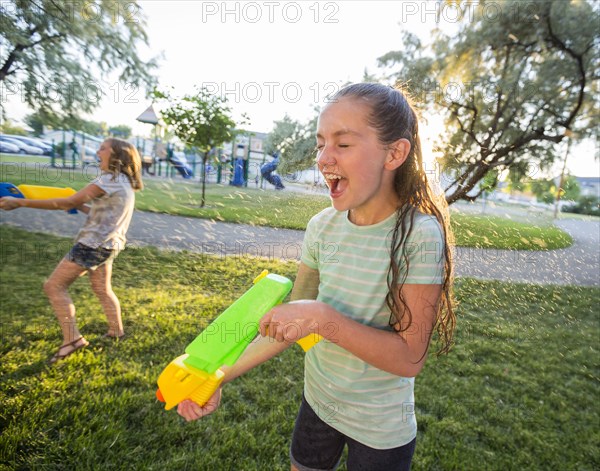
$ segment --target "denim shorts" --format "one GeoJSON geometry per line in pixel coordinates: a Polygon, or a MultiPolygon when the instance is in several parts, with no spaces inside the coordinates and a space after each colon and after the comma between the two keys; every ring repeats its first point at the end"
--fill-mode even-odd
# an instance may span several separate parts
{"type": "Polygon", "coordinates": [[[339,464],[345,444],[348,446],[347,469],[351,471],[363,470],[367,471],[401,471],[410,470],[411,463],[416,443],[416,438],[407,444],[396,448],[388,449],[375,449],[367,446],[341,433],[320,419],[303,397],[302,402],[295,425],[290,452],[290,458],[293,465],[300,471],[335,470],[339,464]]]}
{"type": "Polygon", "coordinates": [[[66,259],[79,265],[87,269],[94,270],[111,260],[116,256],[116,252],[113,250],[102,248],[94,248],[78,243],[76,243],[65,257],[66,259]]]}

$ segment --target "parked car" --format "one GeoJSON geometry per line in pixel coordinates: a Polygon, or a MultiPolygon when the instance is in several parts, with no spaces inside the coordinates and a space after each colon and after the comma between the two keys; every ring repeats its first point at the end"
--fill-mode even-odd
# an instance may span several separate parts
{"type": "Polygon", "coordinates": [[[37,147],[42,149],[44,155],[51,155],[52,146],[44,143],[41,140],[25,136],[9,135],[4,135],[7,137],[21,141],[31,146],[37,147]]]}
{"type": "Polygon", "coordinates": [[[38,138],[39,141],[46,145],[51,147],[55,145],[56,144],[52,141],[46,139],[38,138]]]}
{"type": "Polygon", "coordinates": [[[5,153],[14,153],[16,154],[20,152],[20,148],[17,146],[8,142],[7,142],[0,140],[0,152],[5,153]]]}
{"type": "Polygon", "coordinates": [[[0,141],[7,142],[11,144],[16,145],[19,149],[19,153],[23,154],[36,155],[42,155],[43,153],[42,148],[32,146],[25,143],[17,139],[12,138],[5,135],[0,135],[0,141]]]}

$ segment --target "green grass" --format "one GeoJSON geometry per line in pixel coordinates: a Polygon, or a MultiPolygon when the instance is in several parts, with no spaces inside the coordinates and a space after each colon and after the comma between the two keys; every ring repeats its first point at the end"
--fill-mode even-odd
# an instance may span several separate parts
{"type": "MultiPolygon", "coordinates": [[[[201,218],[219,221],[304,230],[308,221],[312,216],[330,205],[329,199],[322,195],[307,195],[290,192],[278,192],[247,188],[239,188],[226,185],[208,184],[206,194],[206,206],[201,209],[201,183],[181,180],[157,179],[145,179],[145,190],[136,195],[136,209],[146,211],[201,218]]],[[[92,165],[86,169],[55,169],[46,164],[23,165],[16,162],[0,165],[0,181],[9,181],[16,185],[24,183],[35,185],[68,186],[78,190],[82,188],[98,175],[98,168],[92,165]]]]}
{"type": "MultiPolygon", "coordinates": [[[[0,469],[16,469],[278,470],[289,469],[287,451],[302,390],[302,353],[296,346],[226,387],[221,410],[209,417],[187,425],[174,411],[164,411],[154,397],[157,376],[168,361],[180,353],[205,325],[248,288],[255,274],[264,268],[293,278],[297,265],[254,258],[222,258],[184,252],[169,253],[147,248],[125,250],[115,262],[114,285],[123,307],[125,327],[131,337],[121,343],[101,339],[107,325],[86,279],[77,280],[72,289],[81,328],[92,345],[52,368],[45,363],[61,341],[58,327],[40,286],[69,246],[68,240],[2,226],[0,252],[0,281],[2,341],[0,351],[0,469]]],[[[464,279],[457,281],[458,313],[457,344],[449,356],[438,358],[432,355],[416,381],[418,438],[413,470],[599,469],[600,465],[599,360],[598,289],[577,287],[545,287],[464,279]]]]}
{"type": "Polygon", "coordinates": [[[0,163],[6,164],[17,163],[28,163],[33,164],[37,163],[44,164],[49,164],[51,161],[50,157],[47,156],[31,155],[16,154],[0,153],[0,163]]]}
{"type": "Polygon", "coordinates": [[[168,182],[148,181],[148,190],[140,194],[136,207],[141,210],[181,215],[182,216],[197,217],[225,222],[244,223],[254,225],[303,230],[312,216],[330,205],[328,198],[321,195],[307,195],[291,192],[277,192],[266,190],[246,188],[237,188],[226,185],[207,184],[207,200],[205,208],[200,208],[201,184],[175,184],[168,182]]]}
{"type": "Polygon", "coordinates": [[[453,213],[451,219],[457,246],[464,246],[482,248],[525,250],[546,250],[564,248],[570,246],[573,241],[570,235],[554,226],[548,225],[534,225],[499,217],[470,215],[453,213]]]}
{"type": "MultiPolygon", "coordinates": [[[[527,203],[509,203],[501,201],[488,201],[485,205],[485,209],[482,201],[479,200],[473,203],[459,203],[453,206],[454,209],[468,213],[480,213],[494,214],[521,222],[538,225],[551,225],[554,221],[554,212],[553,208],[543,208],[533,207],[527,203]]],[[[557,212],[557,219],[572,219],[590,221],[600,221],[600,216],[583,215],[581,214],[562,212],[557,212]]]]}
{"type": "MultiPolygon", "coordinates": [[[[289,191],[279,192],[248,188],[238,188],[227,185],[208,184],[206,192],[206,208],[200,208],[201,187],[199,183],[180,180],[145,179],[146,188],[136,197],[136,209],[146,211],[209,219],[218,221],[303,230],[312,216],[330,205],[329,197],[322,195],[305,194],[289,191]]],[[[572,239],[568,234],[551,225],[533,225],[501,218],[454,213],[451,218],[456,237],[457,245],[468,247],[525,250],[538,250],[564,248],[572,244],[572,239]]],[[[94,166],[83,169],[55,169],[46,164],[25,165],[17,162],[0,164],[0,181],[9,181],[16,185],[23,183],[38,185],[65,186],[80,190],[97,175],[98,169],[94,166]]]]}

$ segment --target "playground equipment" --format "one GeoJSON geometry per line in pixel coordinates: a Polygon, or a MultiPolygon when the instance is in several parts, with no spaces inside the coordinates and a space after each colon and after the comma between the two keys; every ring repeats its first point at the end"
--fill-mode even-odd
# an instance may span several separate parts
{"type": "Polygon", "coordinates": [[[260,169],[262,177],[274,186],[278,190],[284,189],[285,187],[283,184],[280,176],[274,173],[277,168],[279,164],[280,158],[277,152],[273,154],[273,161],[263,164],[260,169]]]}
{"type": "MultiPolygon", "coordinates": [[[[169,410],[185,399],[190,399],[202,407],[218,388],[224,378],[224,373],[220,368],[225,365],[232,366],[258,333],[260,319],[272,308],[282,302],[292,288],[292,282],[285,277],[263,271],[254,281],[254,285],[219,316],[192,342],[186,348],[184,354],[171,361],[158,378],[158,388],[156,395],[159,400],[166,403],[165,409],[169,410]]],[[[296,342],[306,351],[322,339],[318,334],[312,334],[296,342]]]]}
{"type": "Polygon", "coordinates": [[[173,151],[167,156],[167,161],[170,162],[181,175],[183,178],[188,179],[193,178],[194,174],[192,168],[188,164],[187,160],[183,152],[177,152],[173,151]]]}

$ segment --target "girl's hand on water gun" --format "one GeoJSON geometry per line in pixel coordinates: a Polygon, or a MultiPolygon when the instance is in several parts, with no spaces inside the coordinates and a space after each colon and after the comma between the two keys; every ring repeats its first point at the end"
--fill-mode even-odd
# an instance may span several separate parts
{"type": "Polygon", "coordinates": [[[222,388],[218,388],[204,406],[200,406],[191,400],[185,400],[179,403],[177,407],[177,412],[188,422],[196,420],[213,413],[219,406],[221,398],[221,394],[222,388]]]}
{"type": "Polygon", "coordinates": [[[310,300],[300,300],[277,306],[270,310],[260,321],[260,334],[263,336],[268,336],[279,342],[286,342],[293,343],[313,333],[322,334],[320,331],[327,322],[327,311],[332,308],[326,304],[318,301],[310,300]]]}
{"type": "Polygon", "coordinates": [[[15,198],[10,196],[8,196],[0,198],[0,209],[7,210],[7,211],[16,209],[16,208],[20,207],[20,201],[23,199],[19,198],[15,198]]]}

